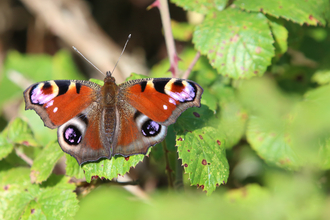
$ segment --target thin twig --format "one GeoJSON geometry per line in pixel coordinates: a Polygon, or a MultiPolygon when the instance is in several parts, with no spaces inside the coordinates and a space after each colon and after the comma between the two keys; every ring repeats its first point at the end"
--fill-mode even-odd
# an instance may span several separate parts
{"type": "MultiPolygon", "coordinates": [[[[120,54],[122,46],[117,46],[101,29],[94,20],[89,11],[84,1],[74,1],[56,0],[49,0],[45,1],[35,0],[21,0],[26,7],[35,15],[35,17],[42,20],[54,35],[58,36],[61,39],[69,46],[75,46],[94,64],[104,72],[112,70],[120,54]]],[[[122,56],[122,62],[118,64],[117,70],[113,75],[116,79],[117,82],[123,82],[126,77],[132,72],[147,72],[146,68],[141,65],[127,53],[122,56]]]]}
{"type": "Polygon", "coordinates": [[[175,178],[175,184],[174,182],[175,189],[179,190],[183,188],[183,172],[182,161],[183,160],[179,159],[179,155],[177,151],[177,155],[176,153],[178,159],[177,159],[176,163],[175,178]]]}
{"type": "Polygon", "coordinates": [[[164,31],[166,45],[170,62],[170,67],[169,71],[171,71],[173,77],[177,77],[178,71],[178,64],[179,58],[176,51],[175,44],[172,32],[171,25],[169,10],[168,4],[167,0],[156,0],[154,4],[153,5],[158,7],[160,12],[161,18],[162,23],[164,31]]]}
{"type": "Polygon", "coordinates": [[[168,149],[167,151],[166,141],[164,140],[163,142],[162,140],[162,144],[164,152],[165,161],[166,165],[166,173],[168,178],[168,182],[169,188],[173,188],[173,183],[172,172],[173,172],[171,168],[170,167],[168,155],[168,149]]]}
{"type": "Polygon", "coordinates": [[[33,164],[33,160],[27,156],[22,152],[20,151],[16,148],[15,147],[15,151],[17,155],[18,156],[23,160],[30,166],[34,165],[33,164]]]}
{"type": "Polygon", "coordinates": [[[200,57],[200,52],[198,51],[195,56],[192,62],[189,66],[187,70],[185,72],[182,78],[185,79],[187,79],[189,76],[193,68],[197,62],[200,57]]]}

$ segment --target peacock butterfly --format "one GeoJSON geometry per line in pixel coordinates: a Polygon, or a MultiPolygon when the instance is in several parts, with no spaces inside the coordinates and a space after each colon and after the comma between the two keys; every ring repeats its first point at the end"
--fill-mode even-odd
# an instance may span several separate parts
{"type": "Polygon", "coordinates": [[[103,87],[90,81],[76,80],[54,80],[37,83],[32,85],[24,91],[26,110],[33,109],[41,118],[46,126],[53,129],[58,127],[58,141],[63,151],[75,157],[80,165],[89,161],[95,161],[101,158],[110,158],[114,155],[130,156],[136,154],[146,154],[149,147],[161,142],[165,138],[167,131],[167,126],[174,123],[181,113],[190,107],[200,107],[200,101],[203,91],[202,87],[193,81],[173,78],[154,78],[131,80],[117,85],[109,70],[106,75],[103,87]]]}

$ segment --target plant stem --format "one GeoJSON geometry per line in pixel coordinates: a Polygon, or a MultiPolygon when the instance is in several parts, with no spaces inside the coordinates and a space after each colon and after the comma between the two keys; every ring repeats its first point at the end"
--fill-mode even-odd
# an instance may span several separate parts
{"type": "Polygon", "coordinates": [[[168,4],[167,0],[157,0],[155,1],[159,4],[156,4],[160,11],[161,19],[164,31],[166,45],[170,62],[170,67],[169,71],[171,71],[173,77],[177,77],[178,71],[178,64],[179,58],[176,52],[175,44],[172,32],[171,25],[169,10],[168,4]]]}
{"type": "Polygon", "coordinates": [[[17,155],[18,156],[23,160],[30,166],[34,165],[33,164],[33,160],[27,156],[22,152],[20,151],[16,148],[15,147],[15,151],[17,155]]]}
{"type": "Polygon", "coordinates": [[[187,79],[189,76],[193,68],[197,62],[200,57],[200,52],[198,51],[195,56],[192,62],[189,66],[187,70],[185,72],[182,78],[185,79],[187,79]]]}
{"type": "Polygon", "coordinates": [[[166,143],[165,139],[163,142],[162,140],[162,144],[164,152],[166,167],[166,173],[168,178],[168,182],[169,188],[173,188],[173,183],[172,172],[173,172],[171,168],[170,167],[168,156],[168,152],[166,144],[166,143]]]}
{"type": "Polygon", "coordinates": [[[179,159],[179,155],[177,151],[177,158],[178,158],[176,162],[175,179],[175,185],[174,183],[175,189],[179,189],[178,190],[183,188],[183,174],[182,161],[183,160],[179,159]]]}

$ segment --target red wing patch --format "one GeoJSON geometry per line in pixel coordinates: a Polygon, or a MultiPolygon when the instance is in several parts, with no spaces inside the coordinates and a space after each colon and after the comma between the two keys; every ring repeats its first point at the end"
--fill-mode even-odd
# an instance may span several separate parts
{"type": "Polygon", "coordinates": [[[51,121],[52,121],[54,125],[61,125],[81,112],[91,104],[93,100],[91,97],[93,90],[86,86],[82,86],[78,95],[76,89],[74,85],[72,85],[65,94],[56,97],[43,105],[47,112],[51,121]]]}
{"type": "Polygon", "coordinates": [[[41,117],[44,121],[47,126],[53,128],[61,125],[75,116],[89,106],[93,101],[93,95],[94,89],[79,82],[67,80],[58,80],[56,81],[49,81],[36,84],[33,85],[24,92],[24,94],[26,105],[26,109],[34,109],[41,117]]]}
{"type": "MultiPolygon", "coordinates": [[[[169,119],[175,111],[178,112],[182,112],[188,107],[196,106],[200,106],[200,97],[202,92],[202,88],[195,83],[189,81],[178,79],[172,79],[155,79],[146,81],[142,81],[126,89],[127,93],[126,97],[131,105],[139,111],[147,116],[154,121],[162,123],[169,119]],[[186,107],[180,107],[180,105],[185,105],[186,107]]],[[[174,113],[178,116],[180,114],[174,113]]]]}
{"type": "Polygon", "coordinates": [[[162,93],[156,91],[152,85],[152,83],[148,83],[145,88],[143,92],[141,92],[141,85],[137,84],[133,86],[128,89],[129,94],[127,98],[129,99],[129,103],[135,108],[139,111],[146,115],[151,119],[157,122],[164,122],[169,118],[179,102],[174,99],[166,94],[162,93]]]}

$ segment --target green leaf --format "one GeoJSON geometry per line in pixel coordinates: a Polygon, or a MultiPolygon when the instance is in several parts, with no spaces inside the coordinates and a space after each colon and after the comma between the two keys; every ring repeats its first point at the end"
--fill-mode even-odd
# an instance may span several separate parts
{"type": "Polygon", "coordinates": [[[0,160],[1,160],[11,153],[14,148],[14,145],[8,142],[6,138],[5,138],[3,134],[0,134],[0,160]]]}
{"type": "Polygon", "coordinates": [[[195,27],[192,25],[188,23],[181,22],[177,22],[173,20],[171,20],[171,25],[173,36],[175,40],[184,41],[190,41],[192,37],[193,32],[195,27]]]}
{"type": "Polygon", "coordinates": [[[229,170],[228,163],[225,154],[225,136],[223,133],[216,129],[218,122],[215,117],[213,112],[207,106],[203,105],[199,108],[192,108],[188,109],[179,117],[174,125],[174,129],[177,133],[176,144],[178,147],[179,156],[182,160],[183,165],[190,178],[191,184],[201,186],[209,195],[215,190],[216,186],[222,184],[227,181],[229,170]]]}
{"type": "Polygon", "coordinates": [[[269,163],[277,165],[279,167],[290,169],[297,169],[301,164],[297,156],[293,150],[290,133],[286,128],[288,126],[288,122],[286,123],[279,118],[281,125],[277,124],[273,129],[269,129],[269,128],[264,121],[268,119],[266,118],[254,116],[251,116],[249,120],[247,131],[247,140],[251,145],[253,149],[257,152],[260,157],[264,159],[269,163]]]}
{"type": "Polygon", "coordinates": [[[42,81],[53,79],[82,79],[82,77],[77,70],[72,59],[70,54],[66,51],[60,51],[53,56],[47,55],[31,55],[21,54],[16,51],[12,51],[7,54],[3,69],[3,76],[0,81],[0,107],[7,101],[14,98],[22,98],[22,88],[27,87],[27,85],[22,83],[27,81],[32,80],[33,82],[42,81]],[[17,80],[22,78],[24,80],[17,80]]]}
{"type": "Polygon", "coordinates": [[[204,105],[208,106],[211,110],[215,112],[217,109],[217,100],[215,96],[209,91],[211,90],[205,89],[203,92],[201,102],[202,105],[204,105]]]}
{"type": "Polygon", "coordinates": [[[32,218],[55,219],[63,219],[72,218],[78,210],[78,202],[76,194],[72,191],[75,185],[68,183],[69,178],[65,178],[65,184],[62,180],[57,181],[57,185],[46,187],[41,187],[36,184],[31,184],[29,176],[30,172],[28,168],[16,168],[0,173],[0,219],[28,219],[32,218]],[[70,187],[67,185],[74,185],[70,187]]]}
{"type": "Polygon", "coordinates": [[[225,86],[221,84],[215,84],[210,88],[215,97],[217,97],[219,101],[220,110],[218,114],[220,121],[218,127],[220,132],[224,133],[226,136],[226,148],[230,148],[237,144],[244,135],[247,118],[248,116],[246,111],[241,104],[238,99],[233,88],[228,86],[225,86]]]}
{"type": "Polygon", "coordinates": [[[207,125],[208,126],[212,126],[216,127],[217,126],[217,122],[215,122],[214,112],[207,107],[209,106],[203,105],[202,104],[200,108],[195,107],[191,108],[189,108],[181,114],[174,125],[174,129],[177,134],[182,134],[186,132],[190,132],[196,129],[201,128],[207,125]]]}
{"type": "Polygon", "coordinates": [[[282,17],[293,21],[298,23],[302,25],[304,23],[311,25],[317,25],[317,23],[322,23],[320,24],[325,25],[326,21],[324,17],[325,9],[329,6],[329,2],[326,0],[311,0],[307,1],[295,0],[281,0],[277,1],[269,0],[236,0],[234,5],[237,5],[244,10],[258,12],[260,11],[275,17],[282,17]]]}
{"type": "Polygon", "coordinates": [[[330,93],[330,85],[326,85],[309,91],[304,95],[304,99],[296,105],[296,107],[293,112],[292,124],[290,127],[290,132],[292,137],[291,141],[292,141],[295,152],[299,152],[299,155],[303,160],[305,166],[320,167],[324,169],[328,167],[328,159],[330,156],[329,145],[328,147],[330,136],[329,130],[330,128],[330,99],[328,94],[330,93]]]}
{"type": "Polygon", "coordinates": [[[70,155],[69,154],[65,154],[66,158],[66,175],[77,178],[77,179],[81,179],[85,177],[83,170],[79,164],[78,164],[76,159],[70,155]]]}
{"type": "Polygon", "coordinates": [[[81,199],[80,206],[81,206],[77,214],[76,219],[110,219],[146,219],[144,214],[150,206],[146,203],[138,199],[130,199],[131,195],[121,187],[109,187],[101,186],[94,190],[85,197],[81,199]],[[146,208],[146,210],[143,209],[146,208]]]}
{"type": "Polygon", "coordinates": [[[126,80],[126,81],[138,79],[146,79],[151,78],[145,75],[133,73],[131,73],[131,74],[126,80]]]}
{"type": "Polygon", "coordinates": [[[268,20],[262,13],[249,13],[235,9],[230,8],[220,12],[216,12],[207,16],[202,24],[196,27],[193,38],[194,45],[201,53],[207,55],[208,58],[212,66],[217,69],[220,74],[236,79],[241,78],[250,78],[254,76],[259,76],[263,75],[268,65],[271,65],[271,59],[274,55],[273,39],[268,24],[268,20]]]}
{"type": "Polygon", "coordinates": [[[104,84],[104,81],[102,80],[92,78],[90,79],[88,80],[92,82],[93,82],[101,86],[105,85],[104,84]]]}
{"type": "Polygon", "coordinates": [[[71,179],[72,178],[67,176],[61,175],[51,174],[48,179],[41,184],[39,186],[42,188],[48,188],[66,190],[73,191],[76,189],[76,185],[72,183],[71,179]]]}
{"type": "Polygon", "coordinates": [[[274,36],[275,42],[275,52],[277,57],[279,57],[281,56],[287,51],[288,47],[287,42],[288,36],[288,32],[286,28],[284,26],[283,21],[276,19],[272,18],[269,18],[269,22],[272,32],[274,36]]]}
{"type": "Polygon", "coordinates": [[[226,158],[225,147],[225,136],[217,131],[215,128],[209,127],[206,127],[182,134],[177,136],[177,143],[179,155],[181,159],[186,173],[189,173],[189,177],[192,185],[196,185],[200,187],[210,195],[219,185],[223,184],[227,181],[229,174],[229,165],[226,158]]]}
{"type": "Polygon", "coordinates": [[[7,136],[8,140],[12,143],[18,144],[22,144],[28,146],[38,146],[38,144],[33,135],[31,129],[27,123],[21,119],[19,118],[15,118],[8,126],[8,131],[7,136]]]}
{"type": "Polygon", "coordinates": [[[312,81],[318,83],[320,85],[324,85],[329,83],[330,81],[330,69],[328,68],[324,69],[320,69],[316,71],[312,77],[312,81]]]}
{"type": "Polygon", "coordinates": [[[330,137],[327,139],[322,143],[320,143],[319,156],[319,164],[320,168],[325,170],[330,169],[330,137]]]}
{"type": "Polygon", "coordinates": [[[64,155],[62,150],[59,146],[57,142],[54,142],[50,143],[41,151],[37,157],[33,162],[33,164],[31,168],[31,172],[30,176],[33,183],[40,183],[46,180],[50,175],[58,160],[64,155]]]}
{"type": "Polygon", "coordinates": [[[203,14],[207,14],[214,10],[222,11],[225,7],[227,3],[227,0],[211,0],[213,1],[207,0],[193,0],[195,1],[187,0],[171,0],[171,1],[179,6],[184,8],[185,10],[194,11],[203,14]]]}
{"type": "MultiPolygon", "coordinates": [[[[108,159],[102,159],[96,162],[87,163],[82,165],[82,168],[85,172],[86,181],[89,182],[92,180],[92,177],[97,176],[100,178],[104,177],[105,178],[110,180],[118,176],[119,175],[123,175],[129,172],[130,168],[135,166],[144,159],[145,155],[141,154],[137,154],[139,155],[133,155],[128,157],[118,156],[113,156],[110,160],[108,159]]],[[[150,149],[149,147],[149,151],[150,153],[150,149]]],[[[147,155],[149,154],[148,152],[147,155]]]]}
{"type": "Polygon", "coordinates": [[[286,96],[277,88],[273,81],[268,78],[264,77],[263,78],[255,79],[244,82],[239,89],[241,100],[249,111],[249,120],[247,130],[247,139],[251,146],[257,153],[262,158],[267,162],[277,166],[289,169],[297,169],[301,164],[301,162],[293,148],[293,144],[291,140],[291,134],[289,128],[292,116],[291,112],[297,102],[295,98],[286,96]]]}

